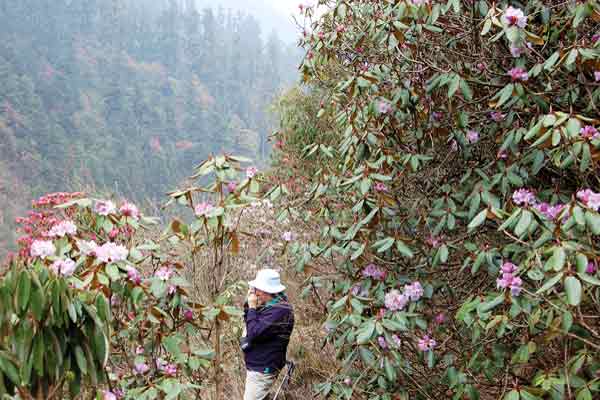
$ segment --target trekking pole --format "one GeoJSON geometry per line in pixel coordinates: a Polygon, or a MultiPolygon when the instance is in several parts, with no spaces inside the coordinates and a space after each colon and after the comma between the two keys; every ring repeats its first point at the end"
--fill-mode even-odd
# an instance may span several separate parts
{"type": "Polygon", "coordinates": [[[273,400],[277,400],[278,397],[281,392],[282,388],[288,385],[291,379],[291,376],[295,367],[295,365],[292,361],[288,361],[287,363],[287,367],[288,367],[285,375],[278,389],[275,394],[273,400]]]}

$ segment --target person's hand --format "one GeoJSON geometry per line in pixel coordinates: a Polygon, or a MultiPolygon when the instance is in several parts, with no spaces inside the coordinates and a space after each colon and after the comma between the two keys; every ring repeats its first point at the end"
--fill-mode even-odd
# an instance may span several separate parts
{"type": "Polygon", "coordinates": [[[248,292],[248,298],[247,296],[248,306],[249,308],[254,309],[257,307],[258,299],[253,289],[251,288],[248,292]]]}

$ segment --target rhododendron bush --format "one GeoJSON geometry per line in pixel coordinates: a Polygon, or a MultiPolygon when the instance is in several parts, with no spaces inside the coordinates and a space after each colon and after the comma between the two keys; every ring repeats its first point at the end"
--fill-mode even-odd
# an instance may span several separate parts
{"type": "Polygon", "coordinates": [[[229,279],[230,267],[225,258],[228,252],[238,252],[239,242],[232,220],[239,211],[255,202],[258,189],[257,170],[251,167],[243,171],[237,158],[220,156],[207,161],[200,167],[196,177],[216,176],[215,181],[172,193],[171,198],[189,206],[188,216],[174,220],[160,238],[147,229],[158,222],[143,215],[133,203],[87,198],[81,193],[58,193],[47,195],[34,202],[34,210],[18,221],[22,234],[19,254],[12,256],[0,279],[0,396],[18,394],[19,398],[60,399],[80,394],[96,396],[100,399],[143,399],[197,397],[214,386],[217,400],[222,394],[220,362],[222,333],[228,321],[237,321],[242,312],[230,303],[241,286],[229,279]],[[194,271],[201,266],[206,269],[208,287],[200,287],[184,278],[184,266],[193,263],[194,271]],[[237,179],[243,172],[248,177],[241,182],[237,179]],[[196,191],[203,194],[202,199],[196,199],[196,191]],[[202,288],[202,297],[193,293],[202,288]],[[207,259],[198,260],[198,253],[207,259]]]}
{"type": "MultiPolygon", "coordinates": [[[[318,14],[312,6],[302,6],[306,26],[302,40],[307,52],[301,68],[305,82],[323,96],[314,124],[328,122],[327,138],[337,134],[338,142],[333,148],[318,137],[303,148],[307,160],[319,153],[327,160],[313,176],[307,205],[321,227],[318,241],[293,245],[299,268],[313,274],[311,281],[326,285],[332,299],[328,305],[327,338],[337,348],[341,370],[317,388],[322,394],[336,398],[401,399],[416,398],[593,399],[600,394],[600,280],[598,275],[600,222],[600,183],[598,179],[600,155],[600,82],[600,4],[596,1],[556,2],[527,1],[341,0],[319,2],[326,12],[318,14]],[[322,277],[314,271],[333,269],[322,277]]],[[[281,141],[302,133],[297,126],[283,126],[281,141]]]]}

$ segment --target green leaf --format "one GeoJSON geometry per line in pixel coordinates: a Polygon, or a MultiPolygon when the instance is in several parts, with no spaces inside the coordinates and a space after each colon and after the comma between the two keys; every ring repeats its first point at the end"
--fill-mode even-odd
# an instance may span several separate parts
{"type": "Polygon", "coordinates": [[[546,70],[551,70],[558,60],[560,56],[560,52],[558,51],[557,51],[551,55],[545,62],[544,65],[544,69],[546,70]]]}
{"type": "Polygon", "coordinates": [[[552,278],[545,282],[543,286],[535,292],[537,293],[535,294],[539,294],[544,292],[550,289],[558,283],[563,276],[563,272],[560,272],[552,278]]]}
{"type": "Polygon", "coordinates": [[[575,276],[570,276],[565,279],[565,289],[567,296],[567,300],[570,305],[576,306],[580,304],[581,300],[582,291],[582,287],[581,283],[575,276]]]}
{"type": "Polygon", "coordinates": [[[521,214],[521,216],[514,231],[517,236],[520,237],[526,232],[530,225],[532,221],[532,214],[529,210],[524,210],[521,214]]]}
{"type": "Polygon", "coordinates": [[[357,344],[360,344],[359,345],[368,343],[371,339],[374,333],[375,329],[375,322],[373,321],[366,321],[368,322],[362,324],[360,328],[357,331],[357,344]]]}
{"type": "Polygon", "coordinates": [[[512,95],[514,89],[514,85],[511,83],[506,86],[498,93],[499,97],[499,100],[495,107],[499,107],[503,105],[512,95]]]}
{"type": "Polygon", "coordinates": [[[37,334],[34,339],[33,347],[32,352],[33,362],[33,366],[38,376],[43,376],[44,372],[44,354],[46,351],[44,344],[43,335],[41,334],[37,334]]]}
{"type": "Polygon", "coordinates": [[[485,222],[487,215],[487,209],[484,209],[474,217],[472,221],[468,224],[468,230],[472,230],[485,222]]]}
{"type": "Polygon", "coordinates": [[[520,396],[518,391],[516,390],[511,390],[510,392],[506,394],[503,398],[503,400],[519,400],[520,396]]]}
{"type": "Polygon", "coordinates": [[[600,286],[600,279],[596,278],[593,276],[586,273],[578,273],[578,275],[580,278],[582,280],[592,285],[600,286]]]}
{"type": "Polygon", "coordinates": [[[10,380],[15,386],[20,386],[21,384],[18,371],[16,367],[12,361],[7,358],[4,354],[0,354],[0,369],[10,380]]]}
{"type": "Polygon", "coordinates": [[[22,314],[25,311],[29,302],[31,289],[31,281],[29,275],[26,271],[21,271],[18,282],[16,295],[17,301],[17,307],[22,314]]]}
{"type": "Polygon", "coordinates": [[[448,90],[448,97],[452,97],[455,94],[459,87],[461,79],[459,75],[455,74],[450,82],[448,90]]]}
{"type": "Polygon", "coordinates": [[[399,240],[396,240],[396,247],[399,253],[404,256],[408,258],[412,258],[414,255],[412,251],[406,244],[399,240]]]}
{"type": "Polygon", "coordinates": [[[76,346],[75,351],[75,355],[76,361],[80,371],[84,374],[87,374],[87,362],[84,351],[83,350],[80,346],[76,346]]]}
{"type": "Polygon", "coordinates": [[[587,210],[584,215],[585,221],[591,232],[595,235],[600,235],[600,215],[597,213],[587,210]]]}

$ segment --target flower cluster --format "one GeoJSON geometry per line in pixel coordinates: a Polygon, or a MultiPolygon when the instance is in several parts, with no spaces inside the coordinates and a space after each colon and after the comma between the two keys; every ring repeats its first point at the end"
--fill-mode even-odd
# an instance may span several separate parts
{"type": "Polygon", "coordinates": [[[127,274],[128,280],[138,286],[141,282],[141,276],[138,270],[132,266],[128,266],[127,269],[127,274]]]}
{"type": "Polygon", "coordinates": [[[167,267],[161,267],[156,271],[154,275],[159,279],[165,281],[169,280],[173,274],[173,270],[167,267]]]}
{"type": "Polygon", "coordinates": [[[405,308],[409,301],[418,301],[423,295],[423,289],[421,283],[416,281],[408,285],[405,285],[404,289],[404,293],[400,293],[397,289],[393,289],[385,295],[384,300],[385,308],[391,311],[397,311],[401,310],[405,308]]]}
{"type": "Polygon", "coordinates": [[[427,334],[420,339],[418,341],[418,346],[419,350],[423,352],[427,352],[431,351],[437,346],[437,342],[432,338],[430,338],[427,334]]]}
{"type": "Polygon", "coordinates": [[[207,216],[214,208],[214,206],[208,202],[201,202],[194,207],[194,211],[196,215],[197,216],[199,217],[203,216],[207,216]]]}
{"type": "Polygon", "coordinates": [[[97,200],[94,206],[94,212],[95,212],[100,215],[105,216],[116,213],[116,207],[114,203],[112,201],[108,200],[97,200]]]}
{"type": "Polygon", "coordinates": [[[600,133],[594,126],[590,125],[586,125],[586,126],[580,129],[580,133],[581,137],[589,139],[599,139],[600,137],[600,133]]]}
{"type": "Polygon", "coordinates": [[[33,257],[38,257],[42,259],[54,255],[56,251],[56,247],[54,245],[52,241],[39,240],[35,240],[31,245],[30,250],[30,255],[33,257]]]}
{"type": "Polygon", "coordinates": [[[101,261],[107,263],[122,261],[126,259],[128,255],[128,251],[126,247],[121,245],[118,245],[112,242],[108,242],[100,246],[98,246],[92,250],[96,257],[101,261]]]}
{"type": "Polygon", "coordinates": [[[253,167],[248,167],[246,170],[246,177],[250,179],[251,179],[258,173],[258,169],[257,168],[252,166],[253,167]]]}
{"type": "Polygon", "coordinates": [[[577,192],[576,197],[583,203],[588,207],[596,211],[600,210],[600,193],[596,193],[589,189],[585,189],[577,192]]]}
{"type": "Polygon", "coordinates": [[[466,135],[466,137],[469,143],[473,144],[479,141],[479,136],[480,138],[479,132],[478,132],[474,130],[469,130],[466,135]]]}
{"type": "Polygon", "coordinates": [[[44,195],[38,199],[33,201],[32,205],[34,208],[47,207],[51,207],[63,204],[74,199],[82,197],[85,194],[82,192],[74,192],[70,193],[66,192],[57,192],[44,195]]]}
{"type": "Polygon", "coordinates": [[[520,188],[514,192],[512,197],[513,201],[517,205],[525,205],[523,206],[534,205],[536,202],[536,198],[533,192],[529,190],[524,188],[520,188]]]}
{"type": "Polygon", "coordinates": [[[524,68],[520,67],[516,67],[514,68],[513,68],[508,71],[508,75],[511,77],[512,81],[527,81],[529,77],[527,72],[524,68]]]}
{"type": "Polygon", "coordinates": [[[374,186],[375,191],[380,192],[387,192],[388,190],[387,186],[382,182],[377,182],[374,186]]]}
{"type": "Polygon", "coordinates": [[[562,204],[551,205],[545,202],[540,202],[542,203],[535,204],[534,207],[537,210],[548,219],[553,220],[557,218],[564,209],[566,205],[562,204]]]}
{"type": "Polygon", "coordinates": [[[589,261],[585,271],[587,274],[592,275],[596,273],[598,269],[595,261],[589,261]]]}
{"type": "Polygon", "coordinates": [[[73,260],[69,259],[61,259],[53,262],[50,268],[56,275],[65,276],[71,276],[74,272],[76,268],[76,264],[73,260]]]}
{"type": "Polygon", "coordinates": [[[385,101],[381,100],[383,101],[379,101],[377,105],[377,109],[379,113],[384,114],[390,113],[392,110],[392,106],[389,102],[385,101]]]}
{"type": "Polygon", "coordinates": [[[372,264],[368,264],[363,270],[362,273],[363,277],[381,281],[385,280],[386,275],[386,271],[383,269],[378,267],[374,264],[370,263],[372,264]]]}
{"type": "Polygon", "coordinates": [[[497,286],[503,289],[510,288],[512,296],[519,296],[522,289],[522,279],[519,277],[514,275],[517,270],[517,266],[510,262],[505,262],[501,268],[501,277],[497,279],[497,286]]]}
{"type": "Polygon", "coordinates": [[[136,220],[139,219],[139,215],[140,215],[139,211],[136,205],[133,204],[128,202],[124,202],[119,209],[119,211],[123,216],[128,217],[129,217],[136,220]]]}
{"type": "Polygon", "coordinates": [[[63,237],[66,235],[73,235],[77,232],[77,228],[74,222],[70,220],[65,220],[53,226],[47,234],[47,236],[52,237],[63,237]]]}
{"type": "Polygon", "coordinates": [[[501,20],[508,26],[516,26],[520,28],[525,28],[527,22],[527,18],[521,9],[516,8],[509,6],[506,10],[501,20]]]}

